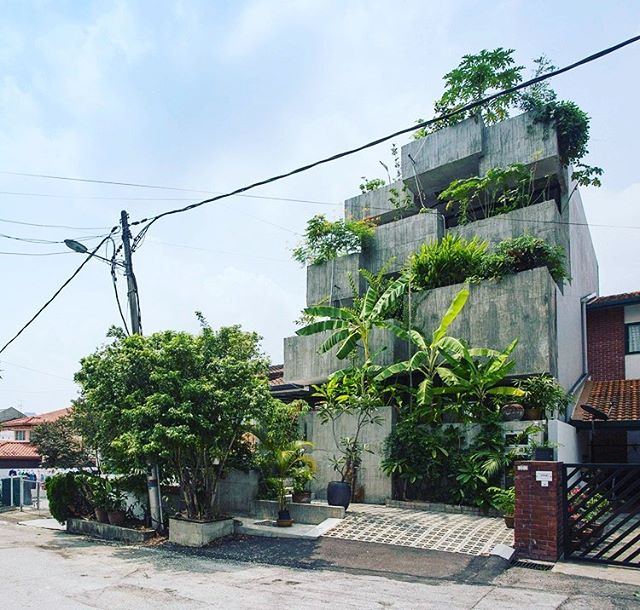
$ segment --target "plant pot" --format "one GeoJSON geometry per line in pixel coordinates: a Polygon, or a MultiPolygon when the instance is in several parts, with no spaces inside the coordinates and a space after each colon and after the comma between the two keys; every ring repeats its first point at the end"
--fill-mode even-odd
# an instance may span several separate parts
{"type": "Polygon", "coordinates": [[[125,519],[125,512],[121,510],[117,511],[107,511],[108,518],[108,522],[112,525],[117,526],[123,526],[125,519]]]}
{"type": "Polygon", "coordinates": [[[514,515],[509,515],[505,514],[504,516],[503,514],[504,521],[507,528],[512,529],[514,528],[514,515]]]}
{"type": "Polygon", "coordinates": [[[295,503],[311,503],[311,492],[307,491],[297,492],[293,491],[292,500],[295,503]]]}
{"type": "Polygon", "coordinates": [[[347,509],[350,503],[352,490],[349,483],[337,481],[332,481],[328,483],[327,490],[327,503],[332,506],[341,506],[347,509]]]}
{"type": "Polygon", "coordinates": [[[538,407],[534,408],[530,407],[526,407],[524,410],[524,420],[529,421],[535,421],[543,419],[543,414],[542,409],[538,407]]]}
{"type": "Polygon", "coordinates": [[[505,404],[501,409],[501,413],[503,421],[518,421],[522,420],[524,415],[525,411],[524,407],[520,404],[516,403],[505,404]]]}
{"type": "Polygon", "coordinates": [[[276,523],[277,527],[292,527],[293,521],[291,518],[289,510],[286,509],[278,511],[278,517],[276,523]]]}
{"type": "Polygon", "coordinates": [[[539,447],[534,449],[534,460],[539,461],[554,461],[554,452],[553,448],[539,447]]]}
{"type": "Polygon", "coordinates": [[[103,523],[109,523],[109,520],[107,511],[101,508],[96,507],[94,510],[95,517],[98,522],[103,523]]]}

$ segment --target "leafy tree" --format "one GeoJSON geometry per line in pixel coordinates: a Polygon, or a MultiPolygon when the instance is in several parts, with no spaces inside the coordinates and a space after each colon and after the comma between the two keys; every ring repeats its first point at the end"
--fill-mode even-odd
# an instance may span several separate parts
{"type": "MultiPolygon", "coordinates": [[[[464,55],[459,65],[444,76],[445,90],[442,96],[434,105],[434,114],[439,115],[450,113],[472,102],[480,100],[493,93],[513,87],[522,81],[523,66],[516,65],[513,57],[514,49],[505,49],[501,47],[492,50],[483,50],[476,54],[464,55]]],[[[518,100],[517,92],[488,102],[480,107],[457,115],[448,120],[437,123],[437,129],[454,124],[472,116],[480,115],[486,124],[492,124],[507,118],[510,110],[518,100]]],[[[415,140],[427,135],[426,129],[419,129],[414,135],[415,140]]]]}
{"type": "Polygon", "coordinates": [[[74,468],[88,465],[88,455],[81,444],[81,440],[76,431],[71,417],[66,416],[52,422],[45,422],[35,427],[31,433],[31,441],[41,456],[43,466],[49,468],[74,468]]]}
{"type": "Polygon", "coordinates": [[[242,331],[238,325],[213,330],[200,315],[202,331],[199,335],[172,331],[159,332],[149,336],[115,337],[114,341],[82,360],[76,380],[81,384],[86,405],[98,418],[97,444],[103,448],[105,460],[124,472],[145,468],[149,462],[155,461],[178,480],[187,518],[208,519],[214,517],[218,482],[228,468],[244,454],[246,434],[252,424],[273,406],[267,383],[267,363],[260,352],[258,334],[242,331]]]}

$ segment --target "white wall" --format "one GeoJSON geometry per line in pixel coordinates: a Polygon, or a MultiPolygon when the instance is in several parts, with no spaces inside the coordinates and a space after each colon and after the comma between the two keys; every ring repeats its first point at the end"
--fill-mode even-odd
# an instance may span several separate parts
{"type": "Polygon", "coordinates": [[[567,463],[577,463],[581,462],[577,432],[576,428],[571,425],[558,420],[550,420],[548,423],[548,433],[550,442],[558,445],[555,451],[557,461],[561,461],[567,463]]]}

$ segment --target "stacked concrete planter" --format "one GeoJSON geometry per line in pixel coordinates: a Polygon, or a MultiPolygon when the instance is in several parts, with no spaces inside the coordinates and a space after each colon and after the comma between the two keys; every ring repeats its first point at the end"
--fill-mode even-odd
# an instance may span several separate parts
{"type": "Polygon", "coordinates": [[[199,547],[205,546],[214,540],[234,533],[234,520],[230,519],[208,522],[199,522],[183,519],[169,518],[169,541],[182,546],[199,547]]]}

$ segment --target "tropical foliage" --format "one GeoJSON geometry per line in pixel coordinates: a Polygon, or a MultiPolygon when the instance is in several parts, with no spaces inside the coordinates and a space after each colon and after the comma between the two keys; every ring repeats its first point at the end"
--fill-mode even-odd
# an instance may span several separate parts
{"type": "Polygon", "coordinates": [[[334,221],[328,220],[325,215],[320,214],[313,217],[308,221],[307,226],[302,242],[293,251],[293,258],[300,263],[309,265],[323,263],[344,255],[360,252],[372,238],[375,232],[375,225],[369,220],[345,220],[341,219],[334,221]]]}
{"type": "Polygon", "coordinates": [[[71,417],[66,416],[52,422],[45,422],[33,428],[30,437],[30,441],[36,448],[38,453],[42,458],[42,466],[49,468],[77,468],[89,465],[89,457],[82,444],[71,417]]]}

